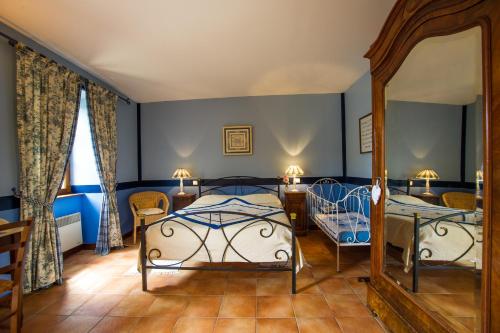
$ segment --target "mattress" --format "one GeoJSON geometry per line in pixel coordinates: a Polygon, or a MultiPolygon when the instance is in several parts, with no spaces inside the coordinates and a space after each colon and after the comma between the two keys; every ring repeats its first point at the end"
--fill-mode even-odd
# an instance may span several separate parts
{"type": "MultiPolygon", "coordinates": [[[[456,213],[463,213],[467,211],[429,204],[418,198],[405,195],[392,195],[386,200],[385,211],[385,238],[386,242],[403,249],[402,259],[404,264],[404,269],[407,273],[412,267],[413,243],[414,213],[419,213],[421,217],[421,223],[440,217],[456,213]]],[[[453,217],[450,221],[465,222],[460,224],[449,222],[443,222],[436,226],[436,223],[421,227],[419,235],[420,239],[419,249],[427,249],[422,252],[421,259],[431,261],[453,261],[466,252],[469,246],[480,247],[481,243],[476,242],[478,235],[482,232],[482,212],[478,211],[474,214],[465,215],[465,219],[461,216],[453,217]],[[476,240],[471,240],[471,234],[476,240]]],[[[471,266],[479,266],[478,261],[480,256],[477,255],[478,248],[472,248],[455,263],[460,265],[471,266]]]]}
{"type": "Polygon", "coordinates": [[[349,212],[340,213],[326,214],[321,213],[315,214],[315,222],[324,228],[321,228],[331,237],[335,240],[341,243],[369,243],[370,237],[369,218],[357,213],[349,212]],[[337,225],[337,219],[338,221],[338,228],[337,225]]]}
{"type": "MultiPolygon", "coordinates": [[[[291,231],[288,227],[290,223],[283,209],[281,202],[276,196],[269,194],[254,194],[242,196],[220,195],[209,195],[203,196],[187,207],[170,215],[173,219],[169,222],[159,223],[149,227],[146,233],[146,251],[153,260],[166,260],[183,261],[189,257],[189,261],[202,262],[243,262],[266,263],[284,263],[291,257],[291,231]],[[284,224],[284,226],[247,216],[231,215],[230,212],[237,212],[253,214],[284,224]],[[214,213],[218,211],[228,212],[222,214],[214,213]]],[[[297,241],[296,259],[298,268],[302,268],[303,258],[297,241]]]]}

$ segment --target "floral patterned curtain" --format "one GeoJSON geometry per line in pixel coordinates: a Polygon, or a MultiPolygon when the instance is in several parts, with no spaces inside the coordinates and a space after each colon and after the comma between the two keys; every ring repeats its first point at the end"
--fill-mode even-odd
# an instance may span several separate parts
{"type": "Polygon", "coordinates": [[[19,193],[21,200],[21,219],[33,218],[31,239],[27,247],[24,283],[24,291],[28,292],[62,282],[63,266],[59,235],[53,214],[53,205],[60,187],[73,142],[79,105],[80,79],[79,75],[32,51],[22,45],[18,45],[16,52],[16,61],[17,75],[16,82],[18,141],[20,167],[19,184],[19,193]]]}
{"type": "Polygon", "coordinates": [[[87,97],[90,117],[90,125],[92,138],[103,195],[103,200],[96,246],[96,253],[103,255],[109,254],[111,248],[123,246],[117,203],[116,190],[117,137],[116,116],[117,95],[104,88],[93,83],[89,83],[87,89],[87,97]]]}

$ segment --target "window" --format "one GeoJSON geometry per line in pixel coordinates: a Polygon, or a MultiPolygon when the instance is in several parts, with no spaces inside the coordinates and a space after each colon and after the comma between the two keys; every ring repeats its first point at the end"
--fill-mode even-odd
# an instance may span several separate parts
{"type": "Polygon", "coordinates": [[[78,113],[78,117],[73,146],[67,166],[62,184],[58,194],[62,195],[71,193],[71,185],[91,185],[100,184],[93,148],[90,129],[89,115],[86,100],[86,94],[84,90],[82,90],[80,100],[80,107],[78,113]]]}
{"type": "Polygon", "coordinates": [[[58,192],[58,195],[66,195],[71,193],[71,187],[70,168],[69,161],[68,163],[65,170],[63,178],[63,183],[62,181],[61,187],[58,192]]]}

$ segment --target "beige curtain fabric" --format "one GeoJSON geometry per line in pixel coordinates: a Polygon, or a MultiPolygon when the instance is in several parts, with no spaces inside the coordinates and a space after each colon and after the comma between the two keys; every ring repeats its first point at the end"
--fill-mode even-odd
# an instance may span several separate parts
{"type": "Polygon", "coordinates": [[[75,130],[79,103],[80,79],[79,75],[56,63],[20,45],[16,52],[17,76],[16,81],[18,141],[20,167],[19,186],[21,201],[20,219],[34,218],[31,239],[27,248],[24,284],[24,291],[28,292],[62,282],[62,256],[58,232],[53,214],[53,205],[60,187],[71,148],[75,130]]]}
{"type": "Polygon", "coordinates": [[[98,171],[100,178],[103,195],[103,200],[96,246],[96,253],[104,255],[108,254],[113,247],[122,247],[123,245],[117,202],[116,191],[117,136],[116,117],[117,95],[102,87],[89,82],[87,89],[87,97],[90,117],[90,125],[98,171]]]}

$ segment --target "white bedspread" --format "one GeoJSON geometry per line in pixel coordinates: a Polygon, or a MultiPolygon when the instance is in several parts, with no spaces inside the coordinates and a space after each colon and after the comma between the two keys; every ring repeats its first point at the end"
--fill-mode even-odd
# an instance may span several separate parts
{"type": "MultiPolygon", "coordinates": [[[[403,195],[392,195],[386,200],[385,213],[385,241],[403,249],[403,262],[407,273],[412,265],[414,213],[420,213],[422,223],[438,217],[466,211],[429,204],[415,197],[403,195]]],[[[467,250],[472,241],[467,231],[478,241],[478,236],[482,231],[480,225],[475,225],[478,221],[482,221],[482,211],[473,214],[466,215],[465,222],[473,223],[471,225],[448,222],[440,223],[437,230],[441,233],[447,228],[447,235],[440,238],[431,226],[435,227],[435,223],[421,228],[419,234],[420,240],[419,249],[427,248],[433,255],[427,258],[428,251],[422,253],[421,259],[425,260],[448,261],[454,260],[467,250]]],[[[480,265],[481,251],[481,243],[475,242],[474,247],[464,257],[457,261],[458,264],[470,266],[480,265]]],[[[451,219],[455,221],[465,221],[462,216],[451,219]]]]}
{"type": "MultiPolygon", "coordinates": [[[[172,221],[165,223],[159,223],[149,228],[146,233],[147,254],[151,251],[151,258],[173,260],[180,261],[190,257],[189,261],[204,262],[240,262],[273,263],[286,261],[291,254],[291,230],[286,227],[251,218],[228,214],[212,214],[212,221],[207,211],[215,211],[219,210],[255,214],[289,225],[289,221],[278,198],[270,194],[256,194],[242,196],[220,195],[209,195],[201,197],[192,204],[184,209],[169,216],[178,216],[172,221]],[[203,211],[205,213],[183,217],[183,212],[203,211]],[[202,243],[200,239],[205,239],[206,248],[202,247],[199,252],[195,253],[202,243]],[[232,248],[227,246],[227,239],[231,240],[232,248]],[[225,226],[221,228],[220,223],[225,226]]],[[[300,270],[303,264],[303,258],[297,241],[297,265],[300,270]]]]}

